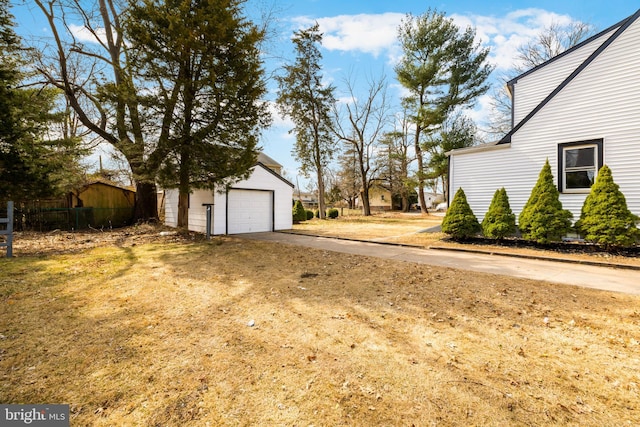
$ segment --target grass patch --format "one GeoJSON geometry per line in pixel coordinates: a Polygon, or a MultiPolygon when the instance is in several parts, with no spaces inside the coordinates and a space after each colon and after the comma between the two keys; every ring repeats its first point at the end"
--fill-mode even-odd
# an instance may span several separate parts
{"type": "Polygon", "coordinates": [[[392,212],[375,214],[371,216],[348,216],[340,217],[336,220],[313,220],[294,225],[294,229],[296,233],[382,242],[416,245],[416,246],[482,250],[497,254],[502,253],[518,254],[554,258],[566,258],[570,259],[640,266],[640,257],[636,256],[594,250],[593,247],[585,246],[583,252],[575,245],[570,245],[574,251],[560,250],[554,250],[550,244],[548,247],[528,245],[523,240],[521,245],[492,244],[485,242],[479,243],[473,240],[464,243],[450,240],[447,235],[441,232],[424,232],[424,230],[440,225],[442,216],[415,214],[407,214],[392,212]]]}
{"type": "Polygon", "coordinates": [[[637,425],[640,421],[640,375],[637,369],[640,358],[640,298],[574,287],[341,254],[263,242],[219,238],[211,242],[171,242],[104,246],[61,255],[29,256],[0,261],[0,319],[0,400],[4,403],[70,403],[73,425],[109,426],[116,425],[431,425],[637,425]]]}

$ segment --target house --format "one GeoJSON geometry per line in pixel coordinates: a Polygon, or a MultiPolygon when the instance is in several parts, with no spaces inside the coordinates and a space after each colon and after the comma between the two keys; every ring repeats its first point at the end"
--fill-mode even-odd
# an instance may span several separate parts
{"type": "Polygon", "coordinates": [[[317,193],[313,193],[296,191],[294,195],[295,200],[300,200],[302,203],[304,208],[308,210],[318,210],[318,198],[317,193]]]}
{"type": "Polygon", "coordinates": [[[584,202],[599,168],[605,164],[609,165],[632,213],[640,214],[640,11],[554,58],[507,82],[512,99],[512,130],[500,140],[493,143],[449,152],[450,195],[462,187],[473,211],[480,220],[485,216],[496,188],[505,187],[514,213],[519,214],[527,200],[545,162],[548,158],[559,190],[563,207],[573,213],[574,221],[578,219],[584,202]]]}
{"type": "MultiPolygon", "coordinates": [[[[369,190],[369,203],[371,211],[388,211],[393,210],[393,201],[392,192],[384,186],[379,183],[374,183],[369,190]]],[[[358,198],[358,203],[360,200],[358,198]]]]}
{"type": "MultiPolygon", "coordinates": [[[[232,185],[229,189],[211,190],[195,190],[189,197],[189,230],[205,233],[207,224],[207,205],[211,205],[211,233],[217,235],[292,229],[292,213],[293,185],[279,174],[283,167],[266,155],[260,155],[249,177],[232,185]],[[261,163],[263,159],[267,164],[261,163]]],[[[177,226],[178,201],[178,189],[164,189],[165,224],[173,227],[177,226]]]]}

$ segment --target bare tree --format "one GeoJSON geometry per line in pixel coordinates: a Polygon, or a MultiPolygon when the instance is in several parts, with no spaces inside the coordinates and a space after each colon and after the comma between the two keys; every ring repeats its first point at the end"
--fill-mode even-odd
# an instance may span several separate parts
{"type": "Polygon", "coordinates": [[[338,139],[344,142],[348,149],[353,151],[357,163],[359,179],[361,185],[360,192],[364,216],[371,215],[369,192],[375,172],[375,157],[380,138],[389,118],[389,104],[386,92],[386,80],[384,76],[377,80],[371,79],[365,96],[361,98],[356,94],[353,80],[349,78],[345,81],[350,101],[339,106],[334,104],[334,113],[336,117],[335,124],[333,131],[338,139]]]}
{"type": "Polygon", "coordinates": [[[575,21],[565,27],[556,22],[552,23],[541,31],[534,39],[520,46],[517,50],[518,53],[516,57],[517,64],[514,68],[517,73],[521,73],[543,63],[576,45],[594,33],[595,29],[593,25],[579,21],[575,21]]]}
{"type": "Polygon", "coordinates": [[[128,162],[135,177],[137,193],[135,214],[137,219],[157,218],[157,210],[155,176],[163,156],[153,137],[145,134],[142,110],[135,77],[131,71],[133,58],[129,55],[120,18],[123,11],[116,0],[97,0],[97,4],[92,8],[80,0],[34,0],[46,18],[51,31],[53,43],[37,46],[41,54],[36,68],[49,83],[63,91],[78,119],[85,127],[121,152],[128,162]],[[81,33],[87,42],[83,42],[71,25],[71,16],[82,21],[81,33]]]}
{"type": "Polygon", "coordinates": [[[401,198],[401,208],[403,212],[408,212],[410,207],[410,198],[416,194],[415,189],[418,184],[417,180],[411,176],[410,171],[411,164],[416,159],[413,150],[413,143],[410,131],[411,123],[407,109],[403,108],[402,113],[396,118],[394,131],[384,133],[380,141],[381,145],[378,161],[379,164],[378,173],[379,178],[386,182],[391,190],[393,196],[401,198]]]}

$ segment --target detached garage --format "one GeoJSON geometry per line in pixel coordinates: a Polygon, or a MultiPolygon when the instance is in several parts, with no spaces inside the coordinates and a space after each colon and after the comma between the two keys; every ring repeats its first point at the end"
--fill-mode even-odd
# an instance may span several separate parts
{"type": "MultiPolygon", "coordinates": [[[[216,235],[287,230],[292,228],[292,211],[293,185],[280,175],[281,166],[262,153],[249,178],[235,184],[227,191],[196,190],[189,196],[189,230],[205,233],[207,221],[207,205],[210,205],[212,234],[216,235]]],[[[173,227],[177,226],[178,189],[169,189],[164,191],[165,224],[173,227]]]]}

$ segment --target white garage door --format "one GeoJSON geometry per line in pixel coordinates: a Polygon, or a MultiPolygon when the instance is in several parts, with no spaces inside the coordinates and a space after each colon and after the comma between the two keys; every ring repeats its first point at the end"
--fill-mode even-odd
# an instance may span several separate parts
{"type": "Polygon", "coordinates": [[[227,207],[227,234],[234,234],[256,232],[265,232],[273,230],[273,218],[272,195],[272,191],[243,190],[233,189],[228,192],[227,207]]]}

